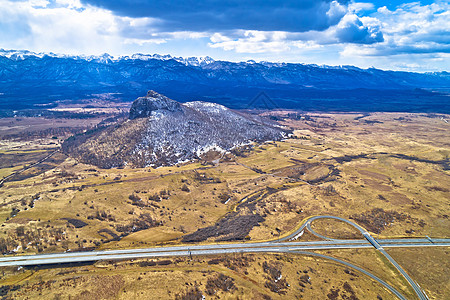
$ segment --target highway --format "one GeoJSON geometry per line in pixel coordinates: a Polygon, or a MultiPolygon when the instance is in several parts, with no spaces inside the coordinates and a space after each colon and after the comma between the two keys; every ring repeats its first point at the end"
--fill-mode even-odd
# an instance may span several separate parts
{"type": "Polygon", "coordinates": [[[404,296],[391,286],[376,276],[359,267],[352,264],[348,262],[329,256],[317,253],[311,252],[298,251],[294,253],[305,255],[320,257],[322,258],[331,260],[347,266],[356,270],[370,277],[381,284],[385,287],[400,299],[405,300],[407,300],[404,296]]]}
{"type": "MultiPolygon", "coordinates": [[[[194,255],[211,255],[229,253],[273,252],[296,251],[326,250],[333,249],[344,249],[373,248],[372,244],[364,240],[340,240],[339,242],[333,241],[291,242],[275,242],[215,244],[209,245],[200,245],[144,248],[116,250],[93,251],[85,252],[73,252],[31,255],[4,256],[0,258],[0,267],[5,266],[26,266],[52,264],[77,263],[82,262],[103,260],[126,259],[156,257],[181,256],[194,255]]],[[[380,239],[378,241],[383,248],[398,247],[425,247],[450,246],[450,239],[441,239],[431,242],[427,239],[380,239]]]]}
{"type": "MultiPolygon", "coordinates": [[[[323,239],[332,241],[338,243],[342,240],[332,239],[325,236],[321,235],[317,233],[311,228],[311,224],[314,220],[321,219],[333,219],[341,221],[346,223],[352,226],[358,230],[366,239],[370,244],[389,260],[392,265],[397,269],[408,282],[414,290],[419,299],[424,300],[428,299],[425,294],[419,286],[407,273],[384,249],[387,245],[381,245],[380,242],[382,240],[376,240],[371,236],[369,232],[357,224],[349,220],[339,217],[324,215],[326,216],[315,216],[310,218],[295,231],[290,235],[281,240],[291,240],[295,239],[301,235],[305,228],[306,228],[313,234],[323,239]]],[[[428,238],[433,245],[434,245],[434,241],[428,238]]]]}
{"type": "Polygon", "coordinates": [[[338,262],[351,267],[369,276],[383,285],[401,299],[405,299],[399,292],[372,274],[356,266],[338,259],[309,251],[318,250],[347,249],[375,248],[389,260],[406,279],[420,299],[427,299],[421,289],[403,269],[384,249],[394,247],[450,247],[450,239],[413,238],[393,239],[381,239],[375,240],[365,229],[350,221],[342,218],[331,216],[315,216],[308,219],[296,230],[292,233],[275,241],[194,245],[187,245],[131,249],[78,252],[72,252],[45,254],[6,256],[0,257],[0,267],[11,266],[26,266],[53,265],[74,263],[93,262],[103,260],[116,260],[148,258],[228,254],[233,253],[291,253],[318,256],[338,262]],[[365,239],[355,240],[349,240],[331,239],[318,234],[311,229],[311,221],[324,218],[336,219],[347,223],[357,228],[365,239]],[[321,241],[296,241],[306,229],[324,239],[321,241]]]}

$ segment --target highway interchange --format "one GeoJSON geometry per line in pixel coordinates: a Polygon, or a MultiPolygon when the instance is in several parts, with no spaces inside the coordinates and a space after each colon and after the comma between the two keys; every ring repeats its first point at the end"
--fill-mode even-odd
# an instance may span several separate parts
{"type": "Polygon", "coordinates": [[[9,266],[35,266],[53,264],[63,264],[89,262],[93,262],[101,260],[116,260],[178,256],[216,255],[230,253],[294,253],[312,256],[316,256],[335,261],[362,272],[384,286],[400,299],[407,299],[394,288],[376,276],[350,263],[328,256],[309,251],[316,250],[374,248],[387,258],[410,284],[419,299],[428,299],[420,287],[384,249],[392,247],[446,247],[450,246],[450,239],[411,238],[393,239],[375,239],[364,229],[350,220],[332,216],[315,216],[308,219],[296,230],[292,233],[276,240],[264,242],[254,242],[219,244],[189,245],[132,249],[58,253],[30,255],[4,256],[0,258],[0,267],[9,266]],[[311,223],[318,219],[333,219],[345,222],[359,230],[365,239],[355,240],[349,240],[331,239],[315,232],[311,227],[311,223]],[[297,240],[303,233],[305,229],[325,240],[317,241],[302,242],[297,240]]]}

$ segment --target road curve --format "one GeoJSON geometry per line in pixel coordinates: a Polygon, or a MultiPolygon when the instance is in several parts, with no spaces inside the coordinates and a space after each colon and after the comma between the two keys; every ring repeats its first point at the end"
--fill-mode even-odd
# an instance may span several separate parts
{"type": "MultiPolygon", "coordinates": [[[[283,241],[292,240],[296,238],[306,228],[309,230],[310,226],[310,225],[314,220],[321,219],[335,219],[349,224],[357,229],[363,234],[366,230],[357,224],[349,220],[339,217],[327,215],[322,215],[324,216],[314,216],[307,219],[305,223],[304,223],[297,229],[292,233],[286,236],[279,239],[279,241],[283,241]]],[[[338,241],[338,239],[331,239],[327,237],[320,235],[318,236],[320,237],[329,240],[338,241]]],[[[312,233],[315,234],[314,230],[312,233]]]]}
{"type": "Polygon", "coordinates": [[[293,251],[293,253],[296,253],[306,255],[319,257],[331,260],[347,266],[356,270],[370,277],[376,281],[381,284],[400,299],[404,300],[408,300],[405,297],[394,288],[390,285],[381,279],[369,272],[357,266],[343,260],[338,259],[333,257],[317,253],[312,252],[300,251],[293,251]]]}
{"type": "Polygon", "coordinates": [[[383,254],[408,282],[411,286],[415,292],[419,299],[424,300],[428,299],[416,282],[412,279],[402,267],[396,262],[370,234],[370,233],[363,228],[357,224],[349,220],[339,217],[326,215],[324,216],[315,216],[310,218],[301,226],[293,233],[280,240],[284,240],[288,239],[291,240],[297,237],[306,228],[313,234],[321,238],[328,240],[338,242],[342,240],[331,239],[322,235],[318,234],[311,228],[311,224],[314,220],[321,219],[333,219],[341,221],[346,223],[352,226],[358,230],[380,253],[383,254]]]}

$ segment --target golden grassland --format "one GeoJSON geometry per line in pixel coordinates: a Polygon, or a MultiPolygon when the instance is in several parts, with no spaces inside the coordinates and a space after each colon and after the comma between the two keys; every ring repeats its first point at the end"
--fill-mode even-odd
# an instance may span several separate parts
{"type": "Polygon", "coordinates": [[[417,281],[425,290],[430,299],[450,299],[450,284],[448,272],[450,266],[450,262],[449,258],[450,252],[448,248],[436,247],[438,248],[410,248],[406,249],[394,248],[387,250],[390,255],[417,281]]]}
{"type": "MultiPolygon", "coordinates": [[[[447,270],[449,266],[449,261],[448,259],[449,251],[448,247],[419,247],[417,248],[386,248],[386,250],[403,268],[425,291],[429,299],[448,299],[450,294],[449,277],[447,270]]],[[[393,266],[387,262],[384,256],[374,249],[343,249],[335,251],[320,251],[320,253],[331,256],[350,262],[362,268],[380,278],[395,288],[409,299],[417,298],[414,292],[406,281],[393,266]]]]}
{"type": "MultiPolygon", "coordinates": [[[[18,134],[25,136],[32,132],[36,134],[41,131],[52,129],[63,128],[82,128],[90,126],[95,125],[101,121],[102,117],[97,117],[85,119],[74,119],[60,118],[56,119],[52,118],[24,117],[20,117],[14,118],[0,118],[0,137],[18,134]]],[[[6,146],[2,142],[2,148],[6,146]]],[[[10,140],[7,144],[11,144],[10,140]]]]}
{"type": "Polygon", "coordinates": [[[326,259],[292,254],[275,255],[267,254],[261,255],[238,254],[232,255],[186,258],[105,262],[99,262],[93,265],[43,269],[23,269],[18,271],[10,269],[3,271],[8,280],[1,283],[12,285],[21,284],[20,288],[9,293],[9,297],[24,299],[173,299],[184,296],[197,289],[208,299],[342,299],[377,299],[392,299],[393,295],[381,285],[359,272],[326,259]],[[220,286],[224,278],[230,278],[231,284],[225,287],[220,286]],[[218,280],[220,274],[224,276],[218,280]]]}
{"type": "MultiPolygon", "coordinates": [[[[294,136],[284,141],[255,145],[251,150],[228,154],[218,163],[199,161],[172,167],[130,169],[103,169],[80,163],[58,152],[48,160],[6,181],[0,189],[0,239],[6,252],[14,250],[18,253],[55,252],[79,248],[116,249],[181,243],[182,236],[215,224],[233,212],[242,215],[258,214],[265,219],[249,231],[247,238],[256,241],[277,238],[295,229],[305,218],[315,215],[333,215],[352,219],[378,238],[397,237],[449,237],[450,172],[447,167],[450,153],[450,135],[448,125],[438,116],[421,114],[374,113],[366,116],[361,114],[307,114],[300,118],[286,118],[290,111],[278,111],[269,113],[282,119],[281,123],[294,129],[294,136]],[[117,229],[131,224],[146,215],[163,225],[124,234],[117,229]],[[87,226],[77,226],[81,220],[87,226]],[[121,239],[113,238],[123,234],[121,239]]],[[[139,296],[139,292],[164,296],[168,288],[153,283],[167,281],[174,276],[170,297],[194,287],[183,282],[193,279],[203,288],[208,278],[220,272],[235,279],[237,290],[220,294],[223,298],[262,299],[265,293],[274,298],[314,298],[317,293],[328,294],[333,285],[327,284],[339,280],[334,286],[344,292],[342,274],[333,279],[326,275],[345,268],[334,263],[323,263],[308,257],[288,257],[301,264],[320,264],[314,276],[319,276],[312,290],[308,284],[302,293],[292,283],[286,295],[270,294],[264,284],[264,272],[255,265],[264,261],[279,261],[270,255],[254,255],[250,275],[241,276],[218,265],[209,265],[206,258],[199,258],[194,262],[183,261],[169,271],[167,266],[151,266],[138,271],[126,263],[118,263],[117,268],[92,266],[72,268],[87,280],[73,283],[77,288],[69,292],[54,285],[39,294],[27,294],[44,298],[53,295],[80,297],[83,289],[90,290],[89,286],[99,286],[105,276],[114,276],[121,288],[111,296],[125,299],[139,296]],[[150,275],[137,280],[136,272],[146,272],[150,275]],[[144,285],[153,287],[150,291],[141,289],[144,285]]],[[[59,141],[49,138],[23,142],[1,140],[0,148],[1,162],[0,179],[46,156],[57,148],[59,141]]],[[[405,293],[412,293],[392,269],[389,278],[384,278],[388,264],[375,254],[360,250],[344,251],[328,252],[368,268],[405,293]],[[365,262],[364,255],[372,258],[365,262]]],[[[58,282],[75,275],[57,275],[62,269],[38,270],[27,277],[31,271],[7,273],[1,283],[22,285],[29,280],[29,285],[55,278],[58,282]]],[[[318,220],[313,223],[313,229],[322,234],[336,238],[361,238],[355,231],[338,221],[318,220]]],[[[393,298],[378,285],[361,275],[352,281],[352,289],[359,298],[375,298],[377,293],[384,299],[393,298]]],[[[442,294],[428,277],[426,268],[415,268],[413,276],[432,298],[439,299],[442,294]]],[[[284,265],[289,278],[296,279],[296,264],[289,262],[284,265]]],[[[414,260],[426,265],[426,256],[404,255],[414,260]]],[[[447,252],[434,255],[436,262],[448,259],[447,252]]],[[[318,239],[306,233],[301,240],[318,239]]],[[[402,263],[401,255],[392,255],[402,263]]],[[[16,293],[27,291],[22,286],[16,293]]],[[[204,242],[213,242],[215,238],[208,238],[204,242]]],[[[82,297],[96,297],[87,293],[82,297]]],[[[448,279],[443,270],[442,277],[448,279]]]]}
{"type": "Polygon", "coordinates": [[[361,233],[355,228],[349,224],[343,222],[338,220],[332,219],[318,219],[311,223],[311,227],[316,233],[324,236],[328,238],[337,239],[361,239],[361,233]]]}

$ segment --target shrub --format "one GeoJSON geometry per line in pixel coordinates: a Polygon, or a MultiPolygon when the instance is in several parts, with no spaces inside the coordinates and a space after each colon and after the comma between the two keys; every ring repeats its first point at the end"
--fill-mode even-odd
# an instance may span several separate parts
{"type": "Polygon", "coordinates": [[[176,295],[175,299],[178,300],[200,300],[204,299],[204,297],[198,287],[196,287],[194,288],[188,289],[184,294],[180,294],[176,295]]]}
{"type": "Polygon", "coordinates": [[[236,289],[236,287],[232,278],[227,276],[223,274],[220,274],[216,277],[212,277],[207,280],[206,289],[206,293],[211,296],[216,294],[217,291],[220,290],[227,292],[228,291],[232,291],[236,289]]]}

